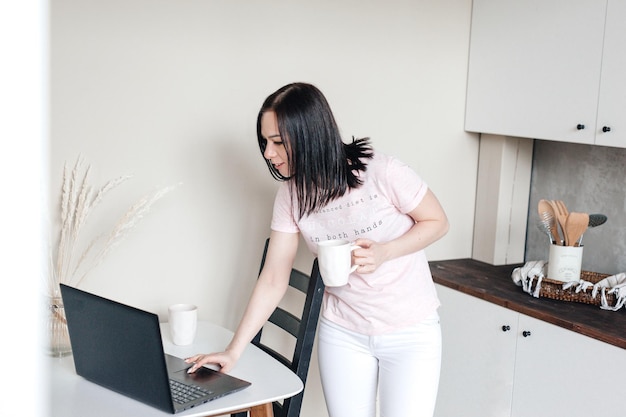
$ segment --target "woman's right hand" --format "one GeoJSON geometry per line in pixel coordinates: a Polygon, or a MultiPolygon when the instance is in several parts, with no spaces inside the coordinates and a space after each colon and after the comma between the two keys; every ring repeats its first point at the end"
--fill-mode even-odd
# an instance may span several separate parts
{"type": "Polygon", "coordinates": [[[188,369],[188,373],[193,373],[202,366],[208,364],[214,364],[220,367],[219,372],[227,372],[232,369],[239,358],[232,352],[227,350],[228,351],[208,354],[198,354],[185,359],[185,362],[194,365],[188,369]]]}

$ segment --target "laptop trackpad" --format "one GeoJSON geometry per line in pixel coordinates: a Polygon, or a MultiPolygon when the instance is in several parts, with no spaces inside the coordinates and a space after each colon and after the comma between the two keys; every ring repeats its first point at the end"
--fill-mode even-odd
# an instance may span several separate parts
{"type": "Polygon", "coordinates": [[[214,387],[214,385],[206,385],[220,379],[223,375],[216,371],[202,367],[201,367],[193,373],[189,374],[186,370],[182,370],[177,372],[172,375],[177,379],[183,382],[196,384],[202,386],[209,386],[214,387]]]}
{"type": "Polygon", "coordinates": [[[191,374],[186,371],[192,366],[181,359],[167,354],[165,354],[170,378],[174,379],[187,384],[193,384],[204,387],[220,396],[227,393],[234,392],[252,385],[248,382],[206,367],[201,367],[191,374]]]}

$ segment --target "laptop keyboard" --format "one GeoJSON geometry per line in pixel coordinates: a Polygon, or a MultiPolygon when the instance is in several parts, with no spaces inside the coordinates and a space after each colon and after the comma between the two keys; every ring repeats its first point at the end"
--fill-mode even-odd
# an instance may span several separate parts
{"type": "Polygon", "coordinates": [[[175,380],[170,379],[170,385],[173,401],[179,404],[183,404],[195,400],[213,392],[195,385],[188,385],[175,380]]]}

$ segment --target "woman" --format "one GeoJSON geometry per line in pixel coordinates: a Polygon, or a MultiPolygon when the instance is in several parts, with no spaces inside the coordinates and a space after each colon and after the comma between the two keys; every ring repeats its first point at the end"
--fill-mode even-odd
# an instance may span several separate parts
{"type": "Polygon", "coordinates": [[[344,287],[326,287],[319,328],[318,349],[321,379],[330,417],[374,417],[378,393],[381,416],[432,416],[438,387],[441,351],[441,337],[437,310],[439,303],[423,249],[443,236],[448,230],[447,218],[437,199],[417,174],[396,159],[374,152],[367,139],[354,140],[348,144],[343,143],[335,119],[323,94],[311,84],[296,83],[284,86],[266,99],[258,115],[257,132],[259,147],[273,177],[283,182],[275,199],[267,257],[244,315],[232,340],[224,352],[196,355],[186,360],[193,365],[190,372],[207,363],[219,364],[224,372],[231,370],[246,346],[266,321],[285,293],[301,233],[311,252],[317,253],[317,242],[335,239],[349,239],[362,247],[353,252],[353,261],[358,267],[344,287]]]}

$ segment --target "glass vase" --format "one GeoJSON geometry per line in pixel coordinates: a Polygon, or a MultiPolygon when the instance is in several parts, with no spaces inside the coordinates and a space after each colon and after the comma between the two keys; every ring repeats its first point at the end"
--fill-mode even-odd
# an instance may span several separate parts
{"type": "Polygon", "coordinates": [[[71,354],[72,353],[66,318],[62,298],[59,296],[48,297],[47,337],[48,345],[48,355],[55,357],[63,357],[71,354]]]}

